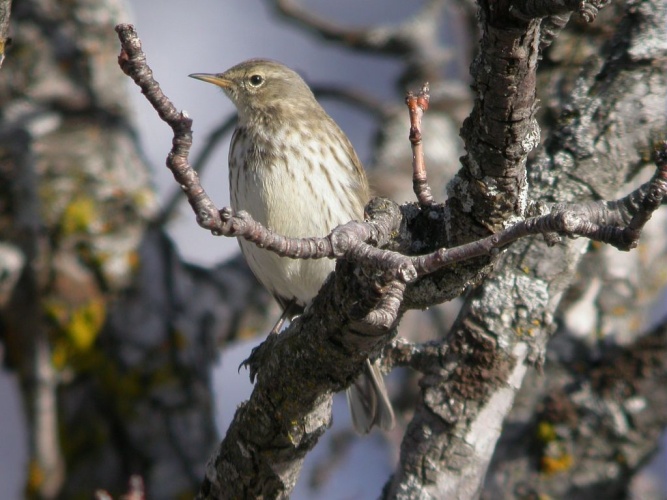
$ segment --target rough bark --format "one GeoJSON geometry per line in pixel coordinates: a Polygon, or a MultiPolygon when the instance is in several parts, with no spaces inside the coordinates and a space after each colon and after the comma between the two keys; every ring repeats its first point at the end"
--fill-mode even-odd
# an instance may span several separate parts
{"type": "MultiPolygon", "coordinates": [[[[95,488],[124,491],[129,473],[143,474],[149,496],[157,498],[190,495],[199,487],[213,442],[209,372],[216,347],[247,321],[246,308],[266,300],[238,261],[207,271],[182,263],[166,236],[128,118],[113,26],[121,17],[115,2],[38,3],[19,1],[12,8],[15,53],[4,64],[0,83],[2,164],[0,320],[6,364],[20,375],[31,437],[28,493],[43,497],[87,495],[95,488]]],[[[451,330],[431,311],[434,333],[412,332],[408,321],[401,332],[437,340],[429,345],[394,343],[385,351],[388,365],[404,363],[422,372],[415,414],[406,429],[398,468],[382,492],[385,498],[476,498],[485,486],[488,497],[620,495],[656,445],[654,440],[664,425],[664,326],[639,341],[636,321],[649,306],[631,290],[651,294],[665,283],[650,270],[664,262],[664,240],[645,240],[633,272],[607,286],[616,275],[617,250],[600,248],[583,239],[558,242],[547,236],[518,241],[498,257],[479,257],[415,279],[398,279],[392,269],[374,267],[357,255],[346,255],[312,307],[281,336],[269,340],[252,356],[258,384],[250,400],[241,406],[229,431],[206,469],[201,497],[286,497],[297,480],[304,457],[329,425],[331,395],[349,384],[367,356],[379,353],[408,309],[431,307],[463,295],[465,306],[451,330]],[[566,332],[545,352],[558,313],[570,327],[569,313],[583,303],[597,320],[581,331],[628,337],[627,347],[601,349],[594,338],[574,339],[566,332]],[[533,364],[543,365],[549,377],[535,376],[533,364]],[[571,288],[578,271],[587,278],[571,288]],[[633,313],[617,309],[630,303],[633,313]]],[[[665,5],[657,1],[635,0],[626,4],[622,22],[606,22],[616,30],[613,40],[602,50],[605,29],[580,22],[565,28],[573,8],[590,17],[590,2],[481,2],[482,39],[472,68],[474,107],[461,132],[467,150],[445,203],[423,208],[375,203],[375,217],[391,213],[392,229],[369,243],[411,256],[483,238],[545,208],[537,203],[607,201],[627,193],[665,131],[665,5]],[[597,29],[585,62],[569,69],[558,38],[580,36],[597,29]],[[550,91],[545,115],[538,115],[537,87],[547,80],[550,91]],[[540,140],[539,118],[544,146],[533,158],[528,155],[540,140]],[[548,46],[548,62],[539,58],[548,46]]],[[[352,31],[307,14],[288,1],[275,2],[284,14],[316,34],[353,49],[401,57],[406,63],[401,83],[431,81],[431,108],[424,118],[426,165],[432,185],[443,186],[459,155],[453,132],[469,96],[443,79],[442,67],[451,55],[439,40],[444,2],[433,0],[404,25],[352,31]]],[[[381,132],[374,164],[387,190],[396,185],[380,168],[409,167],[408,119],[403,107],[380,106],[381,132]]],[[[442,188],[435,188],[435,201],[443,201],[442,188]]]]}
{"type": "MultiPolygon", "coordinates": [[[[510,409],[528,365],[542,359],[559,300],[572,279],[587,242],[573,241],[550,248],[539,238],[534,241],[515,244],[496,267],[495,273],[470,296],[455,327],[449,335],[447,362],[433,375],[422,380],[420,404],[402,445],[401,466],[391,482],[388,497],[413,498],[470,498],[478,495],[505,416],[510,409]],[[445,401],[449,409],[443,416],[441,407],[445,401]]],[[[591,60],[592,70],[581,79],[572,99],[563,105],[567,112],[531,168],[531,196],[544,200],[583,200],[609,196],[621,189],[645,162],[641,152],[651,148],[664,129],[664,115],[652,111],[664,108],[667,89],[661,62],[665,52],[640,34],[637,22],[664,41],[660,20],[664,20],[664,5],[636,3],[628,7],[627,14],[607,52],[597,56],[597,65],[591,60]]],[[[586,484],[571,485],[570,493],[578,487],[587,488],[604,479],[592,473],[586,484]]],[[[524,476],[521,483],[530,481],[524,476]]]]}

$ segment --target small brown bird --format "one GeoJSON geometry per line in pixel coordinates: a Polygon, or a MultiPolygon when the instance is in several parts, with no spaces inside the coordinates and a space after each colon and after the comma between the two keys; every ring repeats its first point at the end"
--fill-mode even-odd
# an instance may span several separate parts
{"type": "MultiPolygon", "coordinates": [[[[334,228],[351,220],[363,220],[365,204],[369,201],[368,183],[362,166],[348,138],[319,104],[308,86],[296,72],[277,62],[263,59],[251,59],[219,74],[193,74],[189,76],[221,87],[237,108],[238,123],[232,139],[229,154],[229,177],[232,208],[236,211],[245,210],[266,227],[284,236],[293,237],[325,236],[334,228]]],[[[243,239],[239,239],[241,250],[254,274],[282,306],[284,313],[274,330],[278,330],[282,320],[300,314],[316,295],[326,278],[334,270],[335,262],[328,259],[310,260],[282,258],[243,239]]],[[[365,372],[346,392],[354,426],[359,432],[367,433],[375,423],[387,431],[394,426],[394,415],[381,374],[376,364],[367,361],[365,372]]]]}

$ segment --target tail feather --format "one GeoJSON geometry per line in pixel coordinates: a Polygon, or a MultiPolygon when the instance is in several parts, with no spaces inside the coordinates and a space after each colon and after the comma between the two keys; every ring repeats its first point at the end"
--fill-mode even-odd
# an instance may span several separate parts
{"type": "Polygon", "coordinates": [[[364,371],[347,391],[347,399],[355,429],[360,433],[367,434],[375,424],[382,429],[386,431],[392,430],[395,424],[395,419],[391,403],[377,362],[372,363],[367,359],[364,371]]]}

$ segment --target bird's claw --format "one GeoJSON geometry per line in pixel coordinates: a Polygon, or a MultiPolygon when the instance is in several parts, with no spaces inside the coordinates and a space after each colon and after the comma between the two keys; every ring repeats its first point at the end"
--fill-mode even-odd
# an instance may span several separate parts
{"type": "Polygon", "coordinates": [[[264,342],[253,348],[248,358],[241,362],[238,368],[238,373],[243,368],[247,368],[249,371],[249,375],[251,383],[254,383],[258,371],[264,360],[265,352],[265,347],[273,337],[278,335],[271,332],[264,342]]]}

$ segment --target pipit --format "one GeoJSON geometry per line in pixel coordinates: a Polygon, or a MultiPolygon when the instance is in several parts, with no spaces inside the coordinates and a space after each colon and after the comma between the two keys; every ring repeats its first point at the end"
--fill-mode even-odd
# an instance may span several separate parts
{"type": "MultiPolygon", "coordinates": [[[[245,210],[257,221],[279,234],[290,237],[326,236],[334,227],[352,220],[363,220],[364,208],[370,197],[366,176],[355,151],[348,138],[318,103],[309,87],[296,72],[277,62],[253,58],[219,74],[193,74],[189,76],[220,86],[237,108],[238,120],[229,151],[229,177],[232,208],[236,211],[245,210]]],[[[281,320],[299,315],[316,295],[327,277],[334,270],[335,262],[329,259],[307,260],[281,257],[246,240],[239,239],[241,250],[254,274],[284,308],[281,320]]],[[[387,431],[394,426],[394,416],[381,374],[376,364],[367,361],[363,374],[346,392],[354,426],[359,432],[367,433],[375,423],[387,431]]],[[[279,330],[280,320],[273,331],[279,330]]]]}

